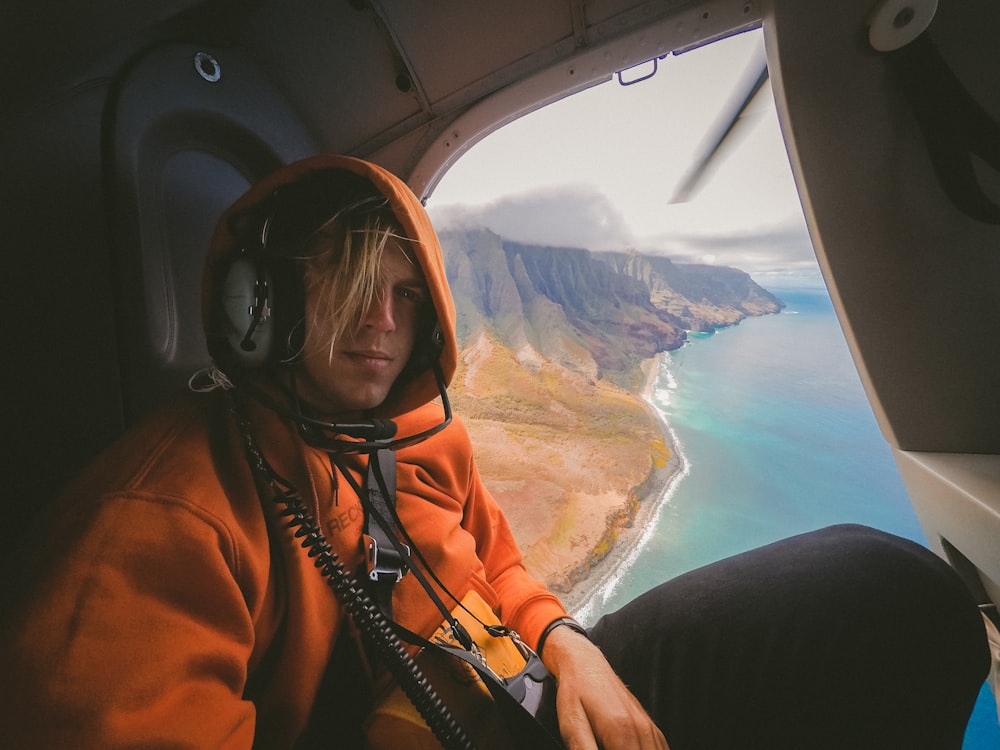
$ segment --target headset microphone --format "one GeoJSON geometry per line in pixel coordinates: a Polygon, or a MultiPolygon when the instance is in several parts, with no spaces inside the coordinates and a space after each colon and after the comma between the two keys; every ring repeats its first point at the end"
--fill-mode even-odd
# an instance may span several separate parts
{"type": "Polygon", "coordinates": [[[391,420],[373,419],[372,440],[387,440],[395,437],[398,428],[395,422],[391,420]]]}
{"type": "Polygon", "coordinates": [[[252,339],[254,331],[256,328],[256,319],[248,329],[245,335],[239,345],[241,350],[245,352],[254,352],[257,348],[257,344],[252,339]]]}
{"type": "Polygon", "coordinates": [[[372,418],[369,423],[351,424],[330,424],[340,433],[347,436],[365,441],[380,441],[389,440],[395,436],[398,429],[396,423],[390,420],[376,418],[372,418]]]}
{"type": "Polygon", "coordinates": [[[386,448],[396,450],[421,442],[444,429],[451,423],[453,415],[443,374],[438,363],[434,362],[431,367],[435,377],[444,413],[442,420],[434,426],[414,434],[395,438],[399,426],[392,420],[373,417],[362,423],[343,423],[329,422],[308,416],[303,413],[293,388],[292,392],[293,406],[286,405],[256,386],[251,379],[245,378],[239,368],[233,369],[230,378],[236,389],[277,413],[293,421],[305,443],[311,446],[328,452],[345,454],[368,453],[386,448]]]}

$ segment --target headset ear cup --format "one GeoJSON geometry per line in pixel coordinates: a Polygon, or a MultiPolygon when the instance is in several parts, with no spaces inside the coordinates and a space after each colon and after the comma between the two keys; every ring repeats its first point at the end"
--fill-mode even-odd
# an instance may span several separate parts
{"type": "Polygon", "coordinates": [[[274,348],[274,313],[273,309],[274,291],[273,281],[266,267],[247,258],[240,258],[229,267],[223,286],[223,307],[228,328],[226,337],[230,354],[241,367],[254,368],[264,366],[268,361],[274,348]]]}
{"type": "Polygon", "coordinates": [[[402,387],[416,379],[423,373],[432,368],[438,361],[444,345],[444,336],[440,325],[432,312],[428,312],[425,320],[421,322],[414,348],[409,360],[397,379],[395,387],[402,387]]]}
{"type": "Polygon", "coordinates": [[[273,342],[270,361],[279,365],[294,365],[301,360],[305,337],[305,311],[303,269],[301,263],[292,258],[278,257],[269,257],[267,261],[268,277],[270,281],[272,314],[273,342]]]}

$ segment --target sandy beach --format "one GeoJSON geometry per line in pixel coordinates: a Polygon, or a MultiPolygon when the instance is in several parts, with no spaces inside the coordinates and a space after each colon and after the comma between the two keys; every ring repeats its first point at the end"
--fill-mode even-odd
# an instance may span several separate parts
{"type": "Polygon", "coordinates": [[[644,363],[645,383],[641,394],[643,401],[660,426],[664,440],[670,451],[670,459],[663,468],[654,468],[640,490],[640,503],[631,523],[621,530],[614,545],[605,557],[591,567],[589,575],[575,584],[569,591],[560,592],[560,597],[570,613],[587,625],[592,624],[607,593],[625,569],[633,563],[638,552],[650,533],[674,483],[682,478],[686,470],[686,462],[666,421],[651,401],[662,359],[658,356],[644,363]]]}
{"type": "Polygon", "coordinates": [[[659,355],[643,362],[641,386],[634,391],[594,380],[562,366],[543,362],[535,373],[515,361],[514,353],[484,335],[462,355],[462,368],[452,385],[452,402],[462,415],[475,445],[489,447],[477,452],[476,459],[482,479],[502,510],[521,549],[527,570],[548,584],[578,618],[586,621],[589,611],[598,609],[607,590],[632,562],[652,530],[672,483],[684,474],[686,464],[669,427],[652,401],[662,359],[659,355]]]}

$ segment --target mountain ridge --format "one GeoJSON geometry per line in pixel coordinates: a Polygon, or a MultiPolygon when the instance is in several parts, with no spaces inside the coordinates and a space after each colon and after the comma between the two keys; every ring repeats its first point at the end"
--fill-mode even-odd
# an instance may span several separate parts
{"type": "Polygon", "coordinates": [[[526,567],[563,597],[572,597],[619,542],[624,530],[645,517],[677,467],[668,433],[645,396],[656,376],[655,357],[687,342],[687,331],[707,331],[737,323],[747,317],[781,311],[783,304],[739,269],[682,264],[633,252],[595,253],[583,248],[538,246],[509,241],[484,228],[441,231],[447,276],[455,299],[460,359],[448,393],[472,438],[478,469],[487,488],[500,505],[523,552],[526,567]]]}
{"type": "Polygon", "coordinates": [[[446,261],[446,272],[456,300],[460,346],[471,340],[482,330],[492,331],[503,344],[519,351],[528,345],[543,357],[576,371],[634,388],[640,381],[639,364],[661,352],[676,349],[685,343],[688,331],[704,332],[741,322],[745,317],[779,312],[784,303],[754,282],[748,273],[735,268],[676,263],[665,257],[641,254],[634,251],[595,253],[583,248],[539,246],[507,240],[485,228],[444,230],[440,235],[446,261]]]}

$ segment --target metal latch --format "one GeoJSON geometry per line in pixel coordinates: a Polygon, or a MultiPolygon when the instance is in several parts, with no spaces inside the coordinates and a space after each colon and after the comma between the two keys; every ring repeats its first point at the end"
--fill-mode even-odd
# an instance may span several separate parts
{"type": "MultiPolygon", "coordinates": [[[[368,575],[371,580],[378,582],[382,580],[382,576],[386,575],[395,576],[395,582],[399,582],[408,571],[407,566],[404,559],[394,547],[380,547],[376,539],[367,534],[363,534],[368,575]]],[[[402,544],[408,556],[409,554],[409,546],[402,544]]]]}

